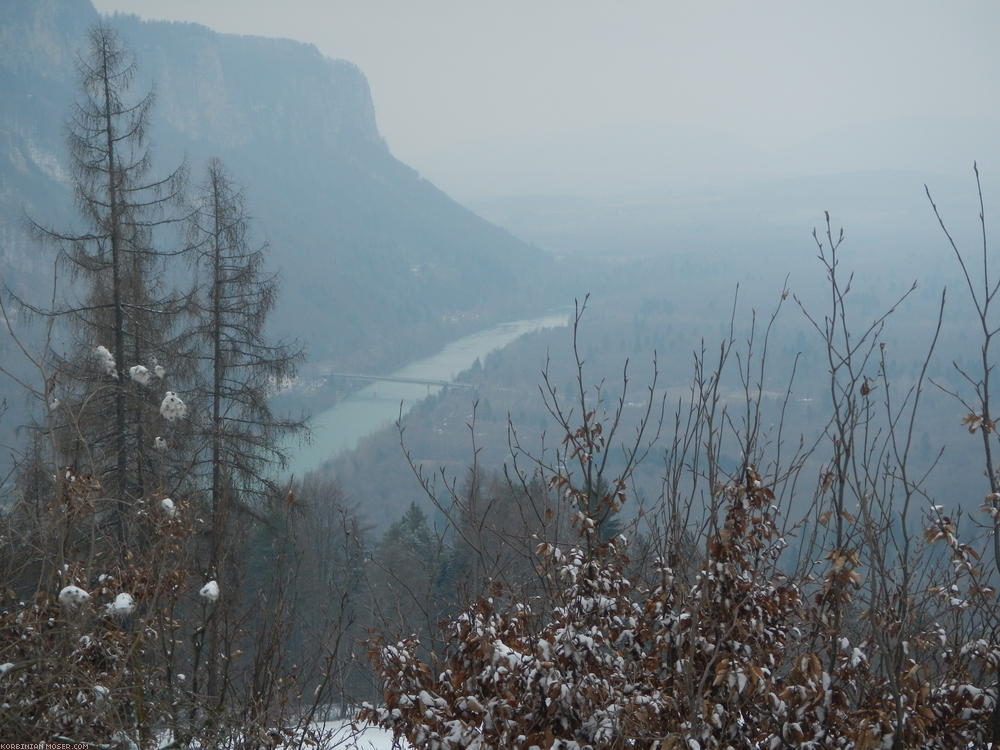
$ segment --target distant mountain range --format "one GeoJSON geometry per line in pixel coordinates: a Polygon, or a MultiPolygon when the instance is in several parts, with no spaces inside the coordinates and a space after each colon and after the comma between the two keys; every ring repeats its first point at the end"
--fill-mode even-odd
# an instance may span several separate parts
{"type": "MultiPolygon", "coordinates": [[[[186,156],[196,183],[208,156],[219,156],[245,192],[259,235],[271,243],[270,265],[280,272],[282,294],[273,328],[280,333],[296,335],[305,343],[313,361],[336,367],[378,369],[399,363],[465,331],[531,305],[524,283],[546,260],[541,252],[465,209],[391,155],[379,133],[368,85],[363,73],[351,63],[324,57],[312,46],[291,41],[220,34],[199,25],[143,21],[135,17],[117,15],[108,19],[136,54],[140,67],[139,89],[153,85],[157,98],[151,119],[156,172],[166,172],[186,156]]],[[[88,0],[0,0],[0,252],[4,281],[22,293],[38,295],[49,286],[51,252],[35,245],[25,232],[24,213],[55,226],[72,228],[77,220],[72,205],[65,144],[65,123],[76,94],[75,60],[89,26],[101,18],[88,0]]]]}

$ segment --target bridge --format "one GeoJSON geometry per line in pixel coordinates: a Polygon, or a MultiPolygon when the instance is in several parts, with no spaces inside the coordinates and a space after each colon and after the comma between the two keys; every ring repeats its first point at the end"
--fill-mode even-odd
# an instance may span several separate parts
{"type": "Polygon", "coordinates": [[[444,380],[415,378],[395,376],[386,376],[352,373],[335,373],[328,373],[328,377],[369,382],[391,382],[409,384],[424,385],[428,387],[457,388],[472,390],[477,390],[477,386],[468,383],[452,382],[444,380]]]}

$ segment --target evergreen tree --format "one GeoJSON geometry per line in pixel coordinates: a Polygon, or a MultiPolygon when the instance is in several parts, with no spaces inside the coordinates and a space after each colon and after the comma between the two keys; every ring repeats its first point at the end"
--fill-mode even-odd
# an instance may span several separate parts
{"type": "Polygon", "coordinates": [[[412,502],[403,516],[393,523],[385,533],[380,543],[380,547],[385,551],[392,549],[409,552],[420,557],[428,558],[434,553],[434,538],[428,523],[426,514],[416,503],[412,502]]]}

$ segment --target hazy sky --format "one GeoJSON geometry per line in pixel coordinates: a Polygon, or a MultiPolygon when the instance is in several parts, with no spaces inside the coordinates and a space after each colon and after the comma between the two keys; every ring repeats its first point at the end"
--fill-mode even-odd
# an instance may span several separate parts
{"type": "Polygon", "coordinates": [[[998,84],[1000,80],[1000,3],[898,1],[672,2],[591,2],[587,0],[419,0],[94,0],[100,12],[119,10],[150,18],[195,21],[224,32],[287,37],[315,44],[325,54],[356,62],[369,78],[381,130],[396,155],[457,197],[561,192],[614,193],[695,179],[705,182],[876,168],[967,172],[973,158],[1000,166],[998,84]]]}

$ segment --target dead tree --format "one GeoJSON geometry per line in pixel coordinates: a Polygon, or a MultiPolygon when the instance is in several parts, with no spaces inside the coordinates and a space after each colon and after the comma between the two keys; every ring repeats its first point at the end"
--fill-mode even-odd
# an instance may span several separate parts
{"type": "MultiPolygon", "coordinates": [[[[296,364],[302,359],[301,351],[268,339],[264,333],[265,321],[275,302],[277,290],[276,278],[263,274],[264,248],[250,244],[250,222],[241,192],[235,188],[219,160],[211,160],[190,225],[191,243],[197,257],[199,285],[192,301],[197,321],[192,330],[201,362],[198,384],[191,393],[207,417],[198,419],[194,427],[203,448],[194,463],[195,474],[208,480],[205,484],[211,522],[206,574],[225,579],[232,575],[232,532],[236,512],[246,519],[259,513],[266,499],[276,497],[289,437],[304,430],[304,422],[273,415],[267,399],[294,376],[296,364]]],[[[210,651],[214,651],[219,634],[210,633],[210,651]]],[[[209,690],[217,689],[210,669],[209,690]]]]}
{"type": "MultiPolygon", "coordinates": [[[[81,469],[95,474],[116,501],[114,517],[119,538],[125,540],[127,508],[150,488],[151,450],[166,427],[158,411],[163,398],[165,365],[176,355],[175,323],[183,308],[184,298],[164,291],[163,268],[167,258],[184,250],[162,251],[159,230],[179,220],[172,209],[179,204],[185,169],[183,165],[162,178],[153,178],[146,134],[154,94],[132,95],[136,71],[134,56],[112,28],[100,23],[90,30],[86,47],[78,62],[80,95],[67,126],[75,200],[84,224],[77,232],[63,232],[33,222],[36,233],[59,248],[59,259],[71,268],[78,299],[43,310],[26,305],[35,312],[69,320],[76,343],[67,354],[53,355],[57,381],[67,403],[75,403],[78,416],[73,426],[65,425],[57,463],[82,464],[81,469]]],[[[171,420],[182,414],[174,409],[171,420]]]]}
{"type": "MultiPolygon", "coordinates": [[[[201,282],[193,303],[199,319],[194,331],[201,344],[200,358],[204,364],[202,383],[193,393],[206,403],[208,417],[201,425],[209,451],[200,464],[211,469],[210,499],[215,527],[222,530],[234,496],[251,508],[276,491],[277,470],[284,466],[287,438],[305,429],[302,421],[273,415],[267,399],[293,378],[303,353],[283,342],[269,341],[264,332],[265,323],[278,293],[275,277],[263,275],[264,247],[252,247],[249,237],[250,221],[245,209],[243,194],[233,186],[220,161],[211,160],[202,186],[199,205],[192,217],[192,231],[201,282]]],[[[221,553],[216,543],[211,564],[218,565],[221,553]]]]}

